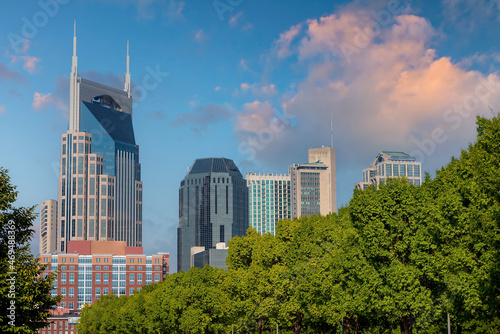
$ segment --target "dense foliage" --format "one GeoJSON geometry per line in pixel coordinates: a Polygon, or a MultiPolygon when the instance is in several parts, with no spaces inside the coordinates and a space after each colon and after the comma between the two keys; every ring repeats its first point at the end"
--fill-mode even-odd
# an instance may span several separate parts
{"type": "Polygon", "coordinates": [[[79,333],[246,333],[270,333],[279,325],[280,333],[341,333],[343,322],[345,333],[445,333],[449,314],[453,333],[500,333],[500,117],[490,119],[478,118],[478,141],[438,172],[433,180],[426,176],[426,182],[420,187],[410,186],[405,178],[390,179],[378,189],[371,187],[363,191],[355,191],[348,206],[329,216],[315,216],[280,222],[276,236],[259,234],[253,229],[248,230],[247,236],[233,238],[229,244],[228,271],[207,267],[171,275],[164,282],[147,287],[130,297],[106,296],[92,306],[83,308],[79,333]]]}
{"type": "Polygon", "coordinates": [[[0,168],[0,333],[36,333],[39,328],[43,328],[48,324],[47,319],[50,314],[49,311],[61,298],[51,298],[50,292],[55,274],[45,277],[41,277],[42,270],[38,259],[32,255],[29,249],[29,242],[33,236],[34,232],[32,228],[35,217],[34,207],[24,208],[17,208],[13,207],[17,194],[5,169],[0,168]]]}

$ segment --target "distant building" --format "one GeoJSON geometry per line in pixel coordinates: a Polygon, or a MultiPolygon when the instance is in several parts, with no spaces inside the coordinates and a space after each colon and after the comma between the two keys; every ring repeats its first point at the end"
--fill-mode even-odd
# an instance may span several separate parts
{"type": "Polygon", "coordinates": [[[290,181],[290,175],[262,174],[258,174],[248,173],[246,177],[249,194],[249,215],[250,225],[257,231],[262,234],[269,233],[275,235],[278,221],[291,218],[291,204],[290,181]]]}
{"type": "Polygon", "coordinates": [[[207,264],[213,267],[221,269],[227,270],[226,260],[228,253],[228,248],[225,242],[217,243],[215,248],[211,248],[207,250],[203,247],[198,247],[196,246],[191,248],[191,267],[195,267],[202,268],[207,264]]]}
{"type": "Polygon", "coordinates": [[[332,147],[324,147],[322,148],[314,148],[309,150],[309,162],[304,164],[297,164],[289,166],[289,172],[291,180],[291,214],[292,218],[296,218],[316,214],[326,215],[337,211],[336,196],[336,164],[335,149],[332,147]]]}
{"type": "Polygon", "coordinates": [[[195,262],[200,266],[214,262],[209,259],[211,254],[217,254],[217,257],[227,256],[227,249],[222,249],[222,252],[213,252],[219,243],[224,243],[226,247],[232,237],[245,235],[248,227],[248,191],[246,181],[232,160],[224,158],[208,158],[196,160],[181,183],[179,191],[179,223],[177,239],[177,271],[188,271],[192,265],[192,257],[197,254],[195,262]],[[196,252],[192,254],[192,247],[201,247],[195,248],[196,252]],[[200,262],[200,257],[205,260],[200,262]]]}
{"type": "Polygon", "coordinates": [[[398,177],[403,176],[407,178],[409,183],[418,186],[422,184],[421,163],[416,161],[416,158],[403,152],[381,151],[379,155],[374,160],[369,168],[363,170],[363,181],[356,183],[354,188],[363,190],[372,185],[378,186],[379,184],[383,183],[389,178],[398,177]]]}
{"type": "Polygon", "coordinates": [[[73,334],[78,333],[75,326],[79,323],[81,312],[78,310],[70,310],[67,308],[63,308],[59,307],[59,308],[49,310],[51,314],[48,320],[50,322],[48,326],[38,330],[38,334],[73,334]]]}
{"type": "Polygon", "coordinates": [[[54,271],[58,271],[57,279],[53,284],[51,296],[61,295],[62,299],[57,306],[63,309],[79,310],[86,304],[92,304],[103,295],[113,293],[119,296],[125,295],[130,296],[134,290],[140,290],[142,286],[163,281],[169,273],[169,253],[159,253],[155,255],[144,255],[141,247],[127,247],[125,241],[69,241],[68,246],[68,253],[39,254],[40,265],[48,265],[42,274],[46,276],[54,271]]]}
{"type": "Polygon", "coordinates": [[[53,200],[46,200],[45,202],[40,204],[40,238],[39,253],[48,253],[56,251],[56,244],[57,224],[58,214],[57,201],[53,200]]]}

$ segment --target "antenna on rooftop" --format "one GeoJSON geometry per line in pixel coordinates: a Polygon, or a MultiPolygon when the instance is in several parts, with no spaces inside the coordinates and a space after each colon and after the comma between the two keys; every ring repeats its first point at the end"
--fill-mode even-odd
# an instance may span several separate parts
{"type": "Polygon", "coordinates": [[[331,112],[331,147],[333,148],[334,143],[333,130],[333,112],[331,112]]]}

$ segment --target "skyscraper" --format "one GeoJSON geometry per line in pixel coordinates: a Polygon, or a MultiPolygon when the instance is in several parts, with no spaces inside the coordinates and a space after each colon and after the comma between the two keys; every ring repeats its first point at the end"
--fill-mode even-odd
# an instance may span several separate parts
{"type": "Polygon", "coordinates": [[[60,214],[58,224],[57,251],[66,253],[68,241],[81,240],[126,241],[127,246],[142,246],[142,187],[139,157],[139,148],[135,142],[132,120],[132,102],[129,65],[128,42],[126,62],[125,89],[120,90],[81,78],[78,74],[78,61],[76,53],[76,25],[73,40],[73,51],[70,84],[69,129],[61,137],[61,148],[60,171],[58,193],[60,214]]]}
{"type": "Polygon", "coordinates": [[[403,176],[407,178],[409,183],[418,186],[422,183],[421,168],[421,163],[416,161],[416,158],[403,152],[385,151],[380,151],[379,155],[374,160],[369,168],[363,170],[363,181],[354,184],[356,189],[364,190],[371,185],[377,186],[381,183],[385,182],[387,178],[398,177],[403,176]]]}
{"type": "Polygon", "coordinates": [[[57,201],[53,200],[47,200],[40,205],[40,242],[39,249],[40,253],[47,253],[52,252],[56,250],[57,219],[58,208],[57,207],[57,201]]]}
{"type": "Polygon", "coordinates": [[[179,191],[179,223],[177,239],[177,271],[188,271],[195,261],[198,267],[207,264],[224,268],[224,262],[227,252],[225,248],[232,237],[245,235],[248,225],[248,190],[246,182],[239,170],[232,160],[224,158],[207,158],[196,160],[181,183],[179,191]],[[220,257],[214,260],[214,256],[220,257]]]}
{"type": "Polygon", "coordinates": [[[290,183],[290,175],[260,174],[247,173],[246,178],[249,191],[249,215],[250,225],[261,234],[270,233],[275,235],[278,221],[291,218],[290,183]]]}
{"type": "Polygon", "coordinates": [[[332,147],[324,147],[322,148],[314,148],[309,150],[309,162],[304,164],[297,164],[289,166],[289,172],[291,180],[291,212],[292,218],[296,218],[316,214],[326,215],[337,211],[336,196],[336,168],[335,149],[332,147]]]}

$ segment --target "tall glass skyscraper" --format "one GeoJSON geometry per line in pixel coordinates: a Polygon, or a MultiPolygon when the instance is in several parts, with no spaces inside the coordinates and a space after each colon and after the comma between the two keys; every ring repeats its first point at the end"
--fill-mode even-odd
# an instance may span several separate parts
{"type": "Polygon", "coordinates": [[[200,266],[207,264],[224,268],[225,264],[222,258],[212,258],[215,256],[219,257],[233,236],[244,236],[249,225],[248,218],[248,190],[246,181],[233,161],[225,158],[208,158],[196,160],[181,183],[179,191],[179,223],[177,241],[177,271],[189,271],[192,262],[200,266]]]}
{"type": "Polygon", "coordinates": [[[142,246],[142,187],[139,157],[139,147],[136,145],[132,121],[132,101],[130,79],[128,45],[126,63],[125,90],[120,90],[81,78],[78,74],[78,62],[76,54],[76,30],[73,40],[73,54],[70,78],[70,95],[69,130],[61,136],[61,153],[58,197],[59,201],[59,216],[57,240],[57,251],[66,253],[68,240],[87,240],[126,241],[128,246],[142,246]]]}

